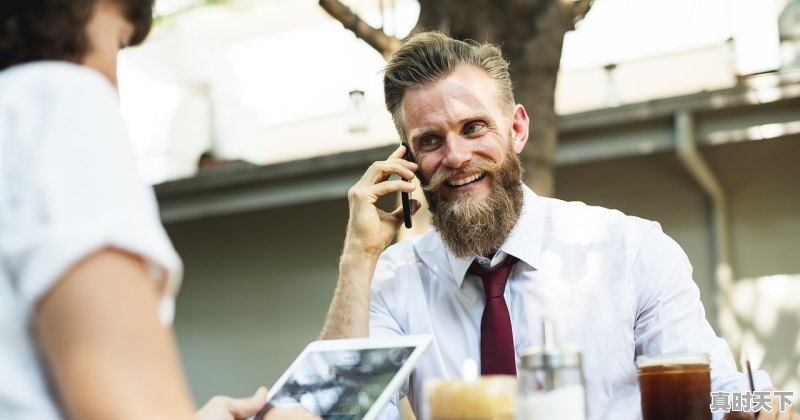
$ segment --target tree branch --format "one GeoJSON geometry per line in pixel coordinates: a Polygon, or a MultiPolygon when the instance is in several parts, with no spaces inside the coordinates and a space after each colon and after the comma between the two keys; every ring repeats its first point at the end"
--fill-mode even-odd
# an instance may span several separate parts
{"type": "Polygon", "coordinates": [[[590,10],[594,0],[573,0],[572,5],[572,23],[573,29],[576,24],[583,19],[590,10]]]}
{"type": "Polygon", "coordinates": [[[319,5],[330,15],[337,20],[342,23],[344,27],[354,33],[357,37],[362,39],[369,45],[382,54],[384,58],[388,59],[391,54],[399,48],[401,42],[398,38],[385,34],[382,30],[374,28],[365,22],[345,5],[338,0],[319,0],[319,5]]]}

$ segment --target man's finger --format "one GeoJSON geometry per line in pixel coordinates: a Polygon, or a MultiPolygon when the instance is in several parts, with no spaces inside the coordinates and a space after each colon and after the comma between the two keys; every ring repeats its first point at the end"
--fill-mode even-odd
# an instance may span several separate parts
{"type": "Polygon", "coordinates": [[[405,146],[401,144],[401,145],[390,154],[388,158],[390,159],[395,158],[403,158],[406,152],[406,150],[405,146]]]}
{"type": "Polygon", "coordinates": [[[775,420],[777,417],[778,409],[777,407],[773,405],[772,409],[768,411],[766,410],[760,410],[757,416],[756,415],[756,420],[775,420]]]}
{"type": "Polygon", "coordinates": [[[375,162],[370,166],[362,177],[360,182],[372,184],[385,181],[392,175],[397,175],[402,178],[409,180],[415,177],[414,171],[416,168],[416,164],[401,160],[393,160],[391,161],[379,161],[375,162]]]}
{"type": "MultiPolygon", "coordinates": [[[[389,214],[396,221],[398,225],[404,222],[404,219],[402,205],[389,214]]],[[[421,203],[415,199],[410,199],[411,207],[411,215],[415,214],[421,207],[421,203]]]]}
{"type": "MultiPolygon", "coordinates": [[[[784,412],[779,412],[776,418],[778,420],[795,420],[800,419],[800,414],[795,413],[794,407],[790,405],[784,412]]],[[[780,408],[780,404],[778,399],[776,398],[774,402],[775,411],[778,411],[780,408]]]]}
{"type": "Polygon", "coordinates": [[[404,219],[402,206],[400,206],[390,213],[389,214],[397,226],[398,229],[403,222],[404,224],[404,219]]]}
{"type": "Polygon", "coordinates": [[[415,162],[410,161],[403,159],[392,159],[385,161],[388,162],[395,163],[400,165],[408,169],[413,173],[417,171],[419,167],[419,165],[415,162]]]}
{"type": "Polygon", "coordinates": [[[348,200],[350,201],[352,210],[354,204],[358,204],[369,203],[374,204],[379,198],[391,193],[401,191],[411,193],[416,189],[416,184],[401,180],[391,180],[364,187],[360,186],[355,186],[348,190],[348,200]]]}
{"type": "Polygon", "coordinates": [[[389,181],[385,181],[374,185],[369,191],[377,197],[381,197],[388,194],[401,191],[403,192],[412,193],[416,188],[415,184],[402,180],[393,180],[389,181]]]}

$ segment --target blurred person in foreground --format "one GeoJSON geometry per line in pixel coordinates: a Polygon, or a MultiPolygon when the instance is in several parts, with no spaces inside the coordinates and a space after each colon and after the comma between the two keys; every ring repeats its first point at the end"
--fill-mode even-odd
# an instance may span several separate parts
{"type": "MultiPolygon", "coordinates": [[[[119,49],[143,42],[152,24],[152,0],[3,0],[0,4],[0,368],[0,419],[46,420],[62,418],[87,419],[243,419],[256,413],[264,405],[267,389],[261,388],[250,398],[213,397],[197,414],[187,388],[171,328],[174,299],[181,277],[182,264],[161,225],[153,192],[138,177],[119,110],[116,88],[116,60],[119,49]]],[[[305,418],[308,414],[275,410],[267,418],[305,418]]]]}
{"type": "MultiPolygon", "coordinates": [[[[658,223],[624,215],[618,211],[538,196],[523,183],[519,155],[528,140],[530,123],[524,107],[514,101],[508,65],[496,46],[454,40],[440,33],[423,33],[412,36],[390,59],[384,73],[385,100],[402,141],[412,149],[415,164],[402,159],[406,150],[401,146],[384,161],[375,162],[348,192],[350,215],[341,259],[338,283],[321,337],[327,338],[432,334],[437,338],[402,391],[410,396],[416,413],[421,413],[422,383],[429,378],[460,378],[462,362],[468,358],[480,361],[482,374],[516,374],[521,349],[541,344],[543,318],[551,318],[557,323],[560,342],[577,345],[583,352],[589,419],[631,420],[641,418],[635,359],[638,355],[701,351],[710,354],[713,391],[748,391],[747,377],[737,372],[730,350],[708,324],[688,259],[677,243],[663,233],[658,223]],[[408,180],[419,177],[432,215],[433,229],[388,247],[403,220],[401,207],[388,214],[374,205],[381,196],[416,189],[408,180]],[[493,271],[506,270],[499,282],[487,281],[493,271]]],[[[764,372],[756,372],[757,389],[772,385],[764,372]]],[[[775,418],[776,413],[766,413],[759,418],[775,418]]]]}

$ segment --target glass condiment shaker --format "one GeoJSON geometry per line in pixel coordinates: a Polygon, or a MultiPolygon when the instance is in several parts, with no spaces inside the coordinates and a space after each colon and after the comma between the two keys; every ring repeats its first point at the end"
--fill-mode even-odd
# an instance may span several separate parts
{"type": "Polygon", "coordinates": [[[557,346],[553,323],[545,319],[543,327],[544,341],[542,346],[534,346],[521,352],[521,368],[518,374],[518,383],[519,389],[517,415],[518,420],[536,420],[557,418],[561,420],[586,420],[586,408],[584,382],[581,366],[581,354],[579,350],[557,346]]]}

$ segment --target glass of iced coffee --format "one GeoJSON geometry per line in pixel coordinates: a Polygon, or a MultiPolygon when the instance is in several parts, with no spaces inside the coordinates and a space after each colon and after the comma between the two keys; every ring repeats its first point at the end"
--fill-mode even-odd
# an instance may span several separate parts
{"type": "Polygon", "coordinates": [[[649,356],[638,356],[637,361],[643,420],[711,420],[710,371],[708,354],[702,353],[694,354],[680,354],[649,356]]]}

